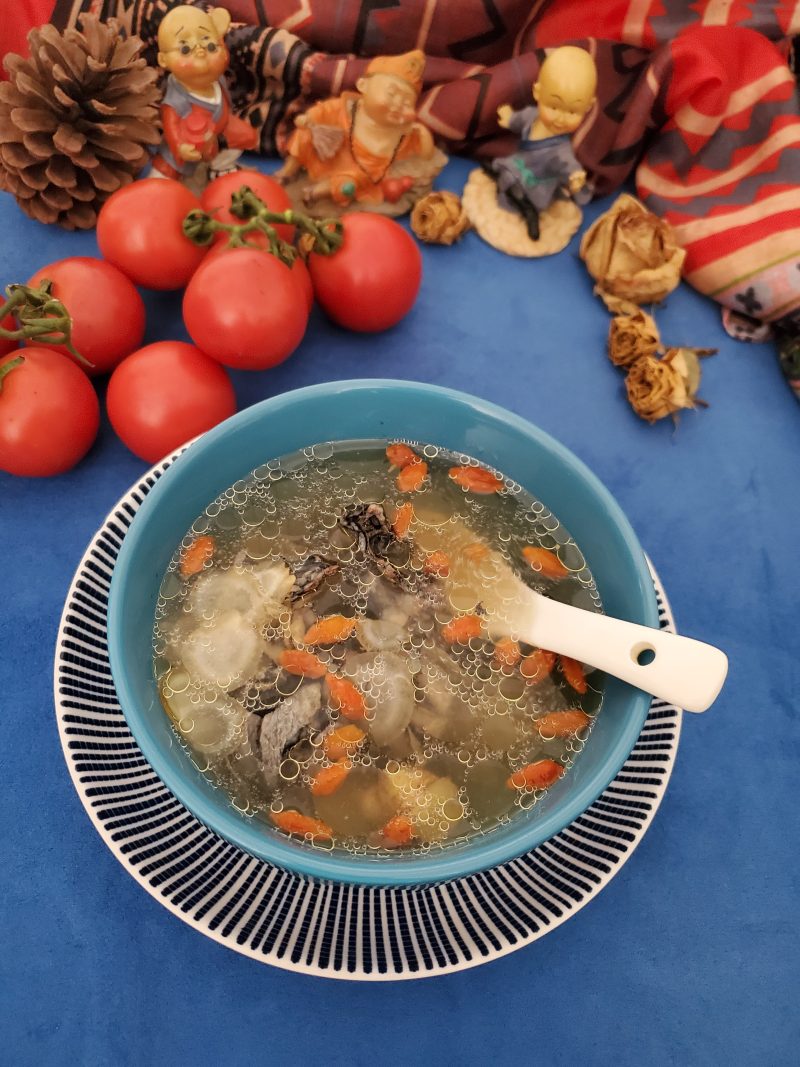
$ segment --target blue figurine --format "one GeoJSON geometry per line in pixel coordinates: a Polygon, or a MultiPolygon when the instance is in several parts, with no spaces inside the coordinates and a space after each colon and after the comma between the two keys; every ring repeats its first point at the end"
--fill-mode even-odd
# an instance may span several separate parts
{"type": "Polygon", "coordinates": [[[522,214],[530,237],[534,242],[539,239],[539,213],[545,210],[558,198],[568,198],[585,205],[592,197],[586,185],[586,175],[573,152],[571,138],[595,100],[597,73],[593,59],[585,50],[572,46],[563,46],[554,51],[545,59],[533,88],[534,105],[515,111],[508,105],[502,105],[497,112],[500,125],[519,135],[520,142],[516,152],[483,165],[497,183],[498,201],[503,208],[522,214]]]}

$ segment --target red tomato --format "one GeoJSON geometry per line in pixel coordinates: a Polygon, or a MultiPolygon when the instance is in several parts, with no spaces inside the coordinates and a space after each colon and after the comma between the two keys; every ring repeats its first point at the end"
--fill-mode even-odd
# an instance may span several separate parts
{"type": "Polygon", "coordinates": [[[0,469],[15,475],[39,477],[60,474],[72,468],[87,452],[95,439],[99,425],[99,403],[91,382],[72,360],[47,347],[20,348],[0,360],[0,469]],[[18,357],[24,359],[21,364],[3,373],[3,369],[18,357]]]}
{"type": "Polygon", "coordinates": [[[183,319],[192,340],[209,356],[228,366],[245,370],[262,370],[279,364],[296,349],[303,337],[308,319],[308,310],[302,288],[288,267],[274,256],[260,250],[232,249],[210,257],[196,272],[186,289],[183,301],[183,319]]]}
{"type": "MultiPolygon", "coordinates": [[[[255,170],[245,169],[218,177],[208,185],[201,195],[201,204],[204,210],[213,215],[218,222],[237,224],[243,222],[230,212],[232,194],[238,191],[242,186],[247,185],[264,203],[272,212],[283,212],[291,208],[291,202],[284,188],[274,179],[255,170]]],[[[288,242],[292,242],[294,235],[294,226],[286,224],[278,224],[275,228],[279,237],[288,242]]],[[[246,240],[256,242],[261,247],[266,247],[266,239],[261,245],[260,234],[250,234],[246,240]]],[[[220,234],[216,240],[222,241],[226,240],[225,234],[220,234]]]]}
{"type": "Polygon", "coordinates": [[[384,216],[363,212],[343,216],[344,240],[340,248],[330,256],[312,253],[308,263],[316,297],[326,313],[334,322],[348,329],[364,332],[375,332],[387,329],[401,320],[413,306],[421,282],[422,260],[416,242],[399,224],[384,216]]]}
{"type": "Polygon", "coordinates": [[[113,428],[125,445],[136,455],[148,462],[155,463],[189,440],[211,428],[236,412],[236,400],[232,384],[225,370],[190,343],[163,340],[141,348],[122,362],[110,376],[106,397],[107,412],[113,428]]]}
{"type": "MultiPolygon", "coordinates": [[[[129,279],[115,267],[101,259],[85,257],[74,257],[55,262],[38,270],[28,282],[28,286],[37,286],[45,279],[53,281],[52,294],[64,304],[72,320],[72,344],[79,353],[94,365],[83,369],[91,376],[108,372],[141,343],[145,327],[145,309],[141,297],[129,279]]],[[[64,346],[53,346],[56,351],[69,355],[64,346]]]]}
{"type": "MultiPolygon", "coordinates": [[[[0,337],[0,356],[4,355],[20,347],[21,341],[10,339],[0,337]]],[[[13,314],[7,314],[0,323],[0,327],[6,330],[13,331],[17,330],[17,324],[13,314]]]]}
{"type": "Polygon", "coordinates": [[[184,287],[205,255],[206,248],[196,246],[182,234],[182,222],[189,211],[200,208],[200,200],[179,182],[169,179],[146,178],[134,182],[116,191],[103,205],[98,216],[97,239],[102,255],[136,284],[150,289],[171,290],[184,287]]]}
{"type": "MultiPolygon", "coordinates": [[[[291,269],[292,275],[298,283],[306,306],[310,315],[314,300],[314,292],[310,274],[307,266],[302,257],[298,255],[294,261],[291,269]]],[[[211,247],[204,261],[204,266],[213,258],[235,250],[222,244],[216,244],[211,247]]],[[[251,246],[254,250],[263,250],[267,255],[267,243],[265,237],[263,243],[259,240],[251,246]]],[[[264,235],[257,233],[256,237],[264,237],[264,235]]]]}

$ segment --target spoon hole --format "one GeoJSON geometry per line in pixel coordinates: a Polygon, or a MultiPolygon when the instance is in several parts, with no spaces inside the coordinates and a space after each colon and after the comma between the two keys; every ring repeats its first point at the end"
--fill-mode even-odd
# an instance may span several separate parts
{"type": "Polygon", "coordinates": [[[645,666],[649,665],[655,660],[656,656],[655,649],[648,645],[636,645],[631,652],[632,659],[641,666],[645,666]]]}

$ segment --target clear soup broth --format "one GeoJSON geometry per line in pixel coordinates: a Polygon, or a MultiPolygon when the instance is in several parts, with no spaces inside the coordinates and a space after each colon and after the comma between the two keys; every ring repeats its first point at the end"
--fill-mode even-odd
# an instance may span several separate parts
{"type": "Polygon", "coordinates": [[[176,550],[162,582],[153,633],[154,667],[163,707],[195,763],[242,812],[313,846],[362,854],[400,850],[416,855],[495,828],[536,803],[565,774],[582,749],[602,702],[602,677],[583,665],[529,645],[498,629],[491,605],[516,577],[548,596],[600,612],[597,589],[579,548],[554,515],[515,482],[463,455],[415,442],[357,441],[321,444],[269,462],[221,494],[195,521],[176,550]]]}

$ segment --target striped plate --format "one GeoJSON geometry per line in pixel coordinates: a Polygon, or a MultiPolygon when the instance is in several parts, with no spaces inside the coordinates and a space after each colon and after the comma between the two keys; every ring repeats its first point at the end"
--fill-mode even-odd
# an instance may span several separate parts
{"type": "MultiPolygon", "coordinates": [[[[116,698],[106,647],[106,605],[111,576],[123,536],[144,497],[173,457],[153,468],[119,501],[89,545],[69,590],[58,635],[54,677],[56,715],[66,764],[80,798],[98,833],[124,867],[155,898],[186,923],[211,938],[249,957],[286,969],[319,976],[376,981],[434,976],[475,966],[526,946],[574,915],[614,877],[644,835],[664,794],[677,751],[682,712],[668,704],[653,702],[641,736],[619,775],[599,799],[564,831],[519,859],[485,872],[428,888],[376,888],[325,884],[280,870],[237,849],[204,826],[169,792],[145,760],[129,730],[116,698]]],[[[654,574],[661,628],[674,629],[667,601],[654,574]]]]}

